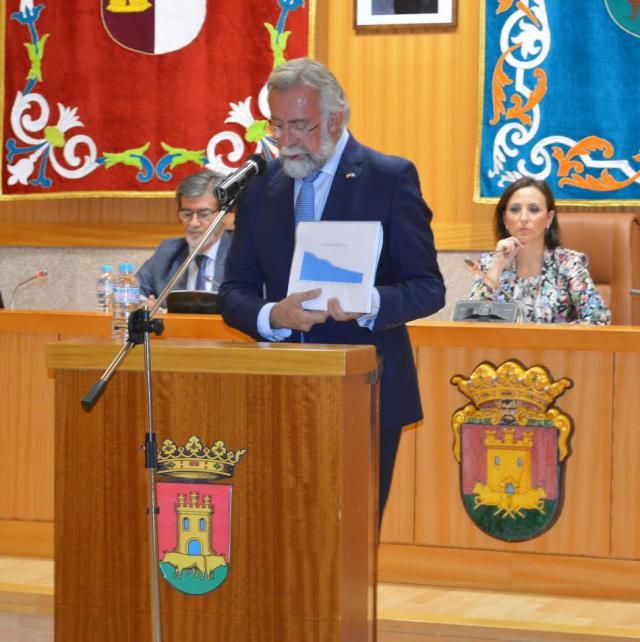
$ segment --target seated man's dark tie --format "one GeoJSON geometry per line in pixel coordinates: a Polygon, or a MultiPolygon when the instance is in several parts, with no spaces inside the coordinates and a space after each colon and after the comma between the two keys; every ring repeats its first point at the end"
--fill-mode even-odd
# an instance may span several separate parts
{"type": "Polygon", "coordinates": [[[196,290],[207,290],[206,283],[207,285],[207,278],[206,271],[209,258],[207,255],[200,254],[195,257],[195,260],[198,267],[198,270],[196,278],[195,287],[196,290]]]}

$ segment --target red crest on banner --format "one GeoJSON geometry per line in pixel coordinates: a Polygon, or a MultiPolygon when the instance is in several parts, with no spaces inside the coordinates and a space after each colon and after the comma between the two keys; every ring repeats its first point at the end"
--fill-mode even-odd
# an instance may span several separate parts
{"type": "Polygon", "coordinates": [[[198,35],[204,23],[207,11],[206,0],[182,0],[178,3],[173,0],[156,0],[152,3],[148,0],[102,0],[102,17],[105,28],[114,40],[123,46],[138,52],[150,54],[163,54],[179,50],[190,44],[198,35]]]}

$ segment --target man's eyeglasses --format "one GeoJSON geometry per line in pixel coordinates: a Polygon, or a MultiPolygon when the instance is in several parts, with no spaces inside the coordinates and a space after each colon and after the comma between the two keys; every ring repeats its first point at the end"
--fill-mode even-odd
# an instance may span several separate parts
{"type": "Polygon", "coordinates": [[[320,122],[312,126],[305,120],[294,120],[285,122],[270,120],[268,123],[269,133],[273,138],[278,139],[284,135],[285,129],[288,129],[289,133],[299,138],[302,138],[308,135],[320,126],[320,122]]]}
{"type": "Polygon", "coordinates": [[[203,208],[198,210],[186,209],[178,209],[178,215],[179,219],[184,223],[189,223],[192,219],[195,214],[200,222],[208,222],[212,220],[217,211],[209,208],[203,208]]]}

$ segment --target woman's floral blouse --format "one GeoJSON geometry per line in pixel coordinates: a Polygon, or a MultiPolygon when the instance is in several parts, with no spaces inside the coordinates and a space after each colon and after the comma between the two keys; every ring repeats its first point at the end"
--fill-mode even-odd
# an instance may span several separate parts
{"type": "Polygon", "coordinates": [[[523,278],[518,277],[514,262],[508,265],[501,274],[499,286],[495,290],[482,280],[491,262],[493,253],[482,254],[480,258],[480,269],[483,274],[478,274],[470,295],[471,300],[489,300],[499,302],[516,301],[521,309],[523,321],[531,323],[577,323],[601,325],[611,324],[611,313],[604,303],[592,280],[587,268],[588,259],[583,253],[560,247],[553,250],[545,250],[541,275],[523,278]]]}

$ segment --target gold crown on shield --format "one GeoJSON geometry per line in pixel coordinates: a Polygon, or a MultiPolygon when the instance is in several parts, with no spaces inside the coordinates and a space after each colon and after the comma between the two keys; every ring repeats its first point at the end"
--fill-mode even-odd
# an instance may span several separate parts
{"type": "Polygon", "coordinates": [[[510,360],[503,363],[497,369],[492,363],[484,362],[477,366],[468,378],[461,375],[454,376],[450,381],[466,396],[470,399],[477,408],[499,405],[503,407],[520,402],[528,404],[542,412],[546,411],[563,392],[572,385],[571,379],[563,378],[554,381],[545,368],[536,366],[526,369],[518,361],[510,360]]]}
{"type": "Polygon", "coordinates": [[[218,440],[210,446],[203,445],[199,437],[194,435],[189,438],[184,446],[179,446],[171,439],[164,439],[158,458],[158,474],[166,478],[202,481],[234,477],[235,468],[247,451],[245,448],[234,451],[228,449],[222,440],[218,440]]]}

